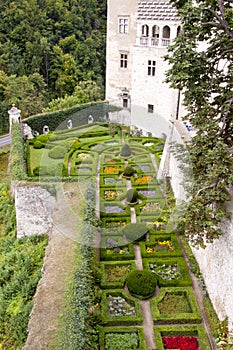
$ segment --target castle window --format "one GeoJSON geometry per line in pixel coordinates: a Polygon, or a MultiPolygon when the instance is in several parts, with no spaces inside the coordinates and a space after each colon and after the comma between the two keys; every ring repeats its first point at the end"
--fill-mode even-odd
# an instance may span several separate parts
{"type": "Polygon", "coordinates": [[[148,113],[153,113],[154,111],[154,105],[148,104],[148,113]]]}
{"type": "Polygon", "coordinates": [[[148,60],[148,75],[151,76],[155,76],[156,66],[156,61],[152,60],[148,60]]]}
{"type": "Polygon", "coordinates": [[[163,29],[162,44],[164,46],[168,46],[170,43],[170,27],[168,26],[164,26],[163,29]]]}
{"type": "Polygon", "coordinates": [[[159,36],[160,30],[159,26],[155,25],[152,28],[152,37],[151,42],[153,46],[158,46],[159,42],[159,36]]]}
{"type": "Polygon", "coordinates": [[[142,36],[147,37],[149,36],[149,26],[147,25],[143,25],[142,28],[142,36]]]}
{"type": "Polygon", "coordinates": [[[128,55],[126,54],[120,54],[120,67],[123,68],[127,68],[128,60],[128,55]]]}
{"type": "Polygon", "coordinates": [[[127,98],[123,98],[123,108],[128,108],[128,99],[127,98]]]}
{"type": "Polygon", "coordinates": [[[127,34],[128,32],[129,21],[128,18],[119,18],[119,33],[123,34],[127,34]]]}

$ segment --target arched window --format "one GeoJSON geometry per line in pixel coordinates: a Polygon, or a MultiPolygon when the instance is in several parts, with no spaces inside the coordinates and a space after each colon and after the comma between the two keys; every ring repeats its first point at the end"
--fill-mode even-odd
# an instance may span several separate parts
{"type": "Polygon", "coordinates": [[[159,33],[160,29],[159,26],[155,25],[152,27],[152,37],[155,38],[159,38],[159,33]]]}
{"type": "Polygon", "coordinates": [[[162,46],[168,46],[170,43],[170,27],[168,26],[164,26],[163,29],[162,42],[162,46]]]}
{"type": "Polygon", "coordinates": [[[152,46],[158,46],[159,44],[159,38],[160,30],[159,26],[155,25],[152,28],[152,35],[151,42],[152,46]]]}
{"type": "Polygon", "coordinates": [[[147,25],[143,25],[142,28],[142,36],[147,37],[149,36],[149,26],[147,25]]]}

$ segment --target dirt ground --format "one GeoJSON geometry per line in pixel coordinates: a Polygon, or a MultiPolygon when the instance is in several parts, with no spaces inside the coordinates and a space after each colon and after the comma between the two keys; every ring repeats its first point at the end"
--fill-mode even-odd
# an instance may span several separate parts
{"type": "Polygon", "coordinates": [[[28,338],[22,350],[44,350],[46,349],[55,350],[54,345],[57,339],[60,316],[64,309],[65,299],[65,294],[68,282],[74,274],[75,268],[75,259],[78,252],[79,242],[74,238],[78,231],[75,222],[71,220],[66,220],[69,218],[68,213],[74,216],[78,216],[78,212],[80,207],[80,192],[78,184],[64,184],[64,188],[59,191],[54,216],[54,225],[49,237],[49,242],[46,251],[41,279],[38,285],[36,293],[34,297],[34,305],[30,317],[28,328],[28,338]],[[63,233],[63,227],[64,217],[68,228],[63,233]],[[71,229],[69,236],[68,229],[71,229]]]}

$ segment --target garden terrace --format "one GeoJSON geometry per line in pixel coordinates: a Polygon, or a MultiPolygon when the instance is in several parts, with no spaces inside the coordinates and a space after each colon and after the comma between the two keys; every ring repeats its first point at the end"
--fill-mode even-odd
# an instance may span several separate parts
{"type": "MultiPolygon", "coordinates": [[[[163,140],[151,137],[141,137],[131,138],[118,127],[112,136],[110,125],[102,124],[80,125],[70,130],[60,131],[54,131],[43,147],[39,148],[34,147],[36,140],[29,142],[27,154],[28,176],[33,173],[35,168],[45,166],[49,168],[46,174],[46,178],[74,181],[80,181],[80,186],[84,185],[86,180],[93,181],[96,188],[96,206],[100,233],[97,240],[98,271],[97,286],[100,290],[100,302],[96,303],[97,323],[102,325],[99,332],[99,349],[115,350],[113,340],[117,344],[121,344],[121,348],[144,350],[155,349],[166,350],[165,339],[170,336],[183,337],[183,343],[186,336],[195,337],[201,349],[210,350],[204,328],[201,322],[200,311],[192,289],[192,283],[176,232],[173,228],[170,213],[164,194],[157,180],[157,171],[164,144],[163,140]],[[141,295],[132,296],[126,285],[127,276],[136,270],[155,275],[157,285],[152,294],[146,296],[150,300],[141,300],[141,295]],[[127,191],[132,189],[137,191],[139,195],[139,202],[132,207],[125,199],[127,191]],[[135,238],[127,236],[127,229],[132,224],[136,232],[141,226],[145,228],[142,234],[135,238]],[[124,143],[130,146],[131,155],[126,157],[120,154],[124,143]],[[132,167],[136,172],[127,178],[123,177],[125,167],[132,167]],[[60,158],[52,158],[48,155],[57,146],[60,158]]],[[[34,175],[34,179],[39,177],[34,175]]]]}

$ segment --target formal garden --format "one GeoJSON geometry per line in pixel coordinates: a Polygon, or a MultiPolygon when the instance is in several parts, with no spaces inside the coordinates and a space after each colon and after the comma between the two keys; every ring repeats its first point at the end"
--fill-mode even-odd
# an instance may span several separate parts
{"type": "MultiPolygon", "coordinates": [[[[156,175],[163,150],[164,140],[148,136],[131,135],[129,128],[106,123],[92,123],[84,125],[40,135],[26,142],[25,152],[27,167],[27,180],[32,181],[49,182],[78,181],[81,187],[92,187],[92,200],[87,202],[89,213],[86,219],[89,223],[88,229],[83,229],[83,236],[86,243],[82,240],[84,255],[87,259],[85,267],[77,278],[81,278],[82,282],[78,287],[79,297],[87,291],[92,289],[88,304],[81,310],[85,320],[91,318],[91,325],[95,331],[95,346],[101,350],[136,349],[143,350],[156,348],[161,350],[170,349],[208,350],[210,347],[197,301],[192,287],[192,283],[179,241],[171,219],[171,207],[174,203],[168,179],[162,184],[157,180],[156,175]],[[153,340],[149,340],[144,319],[148,314],[151,318],[149,333],[153,334],[153,340]],[[88,281],[88,275],[92,274],[92,280],[88,281]],[[93,250],[94,241],[99,243],[93,250]]],[[[84,331],[76,325],[76,339],[81,339],[84,331]]],[[[94,336],[89,333],[90,339],[94,336]]]]}

